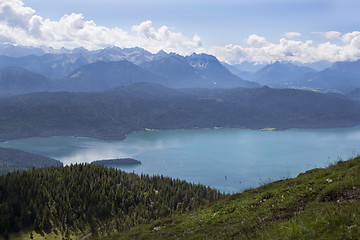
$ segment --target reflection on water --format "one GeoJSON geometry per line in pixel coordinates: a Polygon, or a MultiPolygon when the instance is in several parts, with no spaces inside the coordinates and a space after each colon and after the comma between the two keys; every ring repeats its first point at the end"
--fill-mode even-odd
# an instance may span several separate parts
{"type": "Polygon", "coordinates": [[[108,141],[89,138],[60,137],[42,138],[32,138],[0,143],[0,147],[9,147],[56,158],[65,164],[89,162],[96,160],[131,157],[141,161],[141,165],[121,167],[124,171],[151,174],[160,174],[210,186],[226,192],[238,192],[250,187],[254,187],[267,182],[295,176],[299,173],[315,167],[323,167],[340,159],[347,159],[356,155],[360,148],[360,127],[355,128],[310,130],[264,131],[225,129],[221,130],[179,130],[148,132],[139,132],[132,134],[126,139],[122,141],[108,141]]]}

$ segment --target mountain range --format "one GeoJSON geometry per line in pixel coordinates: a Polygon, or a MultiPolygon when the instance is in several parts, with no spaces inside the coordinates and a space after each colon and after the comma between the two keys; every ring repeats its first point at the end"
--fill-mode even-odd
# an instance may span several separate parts
{"type": "Polygon", "coordinates": [[[360,87],[360,60],[349,62],[348,61],[342,62],[337,62],[328,68],[322,71],[304,77],[298,85],[302,84],[304,86],[312,88],[325,89],[323,90],[331,91],[348,92],[355,89],[360,87]]]}
{"type": "Polygon", "coordinates": [[[148,82],[161,84],[168,87],[177,88],[192,88],[197,87],[209,88],[260,87],[257,83],[243,80],[229,71],[213,56],[202,54],[185,57],[175,54],[168,54],[162,51],[154,55],[140,48],[126,49],[112,48],[94,52],[79,49],[69,54],[47,54],[40,56],[33,55],[17,58],[0,56],[0,78],[0,95],[9,95],[45,91],[77,91],[81,92],[92,91],[101,91],[120,86],[128,85],[137,82],[148,82]],[[53,77],[62,77],[57,79],[53,77]]]}
{"type": "Polygon", "coordinates": [[[185,57],[172,53],[167,53],[163,51],[154,54],[140,48],[123,48],[114,47],[91,51],[81,48],[72,50],[64,49],[49,49],[45,50],[18,46],[0,45],[0,68],[2,75],[0,86],[0,95],[8,95],[39,91],[100,91],[137,82],[147,81],[174,88],[223,88],[246,87],[252,88],[264,85],[277,88],[291,88],[315,91],[346,93],[360,87],[360,61],[347,61],[334,63],[328,68],[329,62],[322,62],[298,65],[287,62],[276,62],[265,65],[246,62],[234,65],[219,62],[214,56],[203,54],[193,54],[185,57]],[[33,81],[35,86],[23,85],[19,83],[33,81]],[[41,74],[36,77],[31,73],[41,74]],[[313,66],[316,70],[308,66],[313,66]],[[20,75],[23,79],[19,80],[20,75]]]}
{"type": "Polygon", "coordinates": [[[228,69],[239,76],[241,76],[245,79],[259,83],[259,84],[277,88],[292,88],[324,92],[333,92],[346,93],[360,87],[360,60],[356,61],[347,61],[334,63],[329,67],[320,71],[316,71],[309,67],[296,65],[291,63],[281,62],[277,61],[277,62],[266,65],[258,71],[252,73],[250,72],[240,72],[232,67],[227,66],[228,69]]]}
{"type": "Polygon", "coordinates": [[[93,51],[89,51],[83,48],[74,49],[74,50],[60,51],[60,53],[48,53],[41,55],[32,54],[19,57],[15,57],[4,55],[0,55],[0,69],[8,67],[18,67],[43,75],[48,78],[53,79],[60,79],[68,75],[79,67],[99,61],[103,61],[107,62],[114,61],[120,61],[126,59],[136,64],[139,64],[145,61],[149,61],[162,57],[163,51],[158,54],[152,54],[144,49],[138,48],[121,49],[116,47],[93,51]]]}

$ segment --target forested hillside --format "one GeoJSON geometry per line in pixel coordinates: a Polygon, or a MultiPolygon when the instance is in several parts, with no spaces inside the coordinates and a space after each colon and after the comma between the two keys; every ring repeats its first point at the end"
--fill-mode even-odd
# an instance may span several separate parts
{"type": "Polygon", "coordinates": [[[16,172],[0,177],[0,234],[4,239],[13,238],[22,239],[34,237],[36,239],[43,238],[75,239],[84,236],[98,236],[102,239],[279,239],[359,239],[360,235],[359,211],[360,207],[360,157],[345,162],[340,160],[337,164],[331,164],[327,169],[313,169],[295,178],[273,182],[255,189],[249,189],[242,193],[225,196],[216,191],[200,185],[196,185],[160,176],[135,175],[97,165],[74,165],[63,167],[54,167],[34,169],[22,172],[16,172]]]}
{"type": "Polygon", "coordinates": [[[2,175],[12,171],[20,171],[31,168],[36,167],[59,166],[64,165],[60,161],[47,157],[35,154],[25,152],[18,150],[6,148],[0,148],[0,175],[2,175]]]}
{"type": "Polygon", "coordinates": [[[129,174],[115,169],[93,164],[82,164],[62,167],[53,167],[33,169],[21,172],[14,172],[0,177],[0,234],[6,238],[19,231],[43,233],[55,232],[58,236],[66,239],[71,235],[81,236],[91,232],[95,235],[99,232],[108,232],[119,231],[141,223],[148,223],[161,217],[170,216],[175,213],[181,213],[188,212],[202,205],[219,199],[223,197],[219,192],[206,187],[167,177],[129,174]]]}
{"type": "Polygon", "coordinates": [[[294,128],[306,128],[347,127],[360,125],[360,103],[328,95],[305,91],[286,89],[272,89],[267,87],[252,89],[239,88],[235,89],[170,89],[159,85],[144,83],[140,83],[132,85],[118,88],[103,92],[89,93],[68,93],[64,92],[52,93],[38,93],[5,98],[0,99],[0,141],[18,138],[40,136],[81,136],[111,139],[121,139],[133,131],[142,131],[147,128],[154,129],[212,128],[216,127],[257,129],[270,127],[279,129],[294,128]]]}

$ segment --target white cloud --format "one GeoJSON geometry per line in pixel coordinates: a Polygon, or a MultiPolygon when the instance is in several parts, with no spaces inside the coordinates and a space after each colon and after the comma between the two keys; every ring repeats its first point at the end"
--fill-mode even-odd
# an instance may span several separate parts
{"type": "Polygon", "coordinates": [[[277,42],[270,42],[265,37],[253,34],[244,40],[244,44],[231,44],[224,46],[214,46],[206,48],[202,47],[202,39],[197,35],[190,37],[175,31],[166,26],[155,27],[151,21],[145,21],[132,27],[130,33],[119,28],[109,28],[97,25],[94,21],[86,20],[82,14],[71,13],[63,16],[60,20],[55,21],[36,15],[35,10],[25,6],[21,0],[0,0],[0,43],[6,43],[38,47],[52,47],[58,49],[63,47],[71,49],[81,47],[91,50],[114,46],[125,48],[139,46],[153,53],[163,50],[167,52],[175,52],[182,55],[192,54],[192,52],[214,54],[219,60],[231,63],[239,63],[246,61],[261,63],[273,62],[279,60],[306,62],[314,62],[323,60],[332,61],[356,60],[360,58],[360,32],[356,31],[344,34],[334,31],[313,33],[323,37],[327,41],[315,44],[312,40],[294,40],[293,38],[302,36],[297,32],[288,32],[277,42]]]}
{"type": "Polygon", "coordinates": [[[287,38],[293,38],[301,36],[301,33],[297,32],[287,32],[283,35],[287,38]]]}
{"type": "Polygon", "coordinates": [[[143,22],[139,25],[132,27],[132,31],[135,35],[135,40],[138,45],[153,52],[164,50],[168,52],[176,52],[182,54],[188,54],[194,52],[194,49],[198,49],[202,46],[202,42],[200,37],[198,35],[194,35],[192,39],[185,37],[182,33],[174,32],[170,31],[168,27],[163,26],[156,30],[152,25],[152,22],[148,20],[148,21],[143,22]]]}
{"type": "Polygon", "coordinates": [[[341,32],[333,31],[330,31],[326,32],[313,32],[313,34],[319,35],[327,39],[335,39],[340,38],[341,34],[341,32]]]}
{"type": "Polygon", "coordinates": [[[342,41],[347,44],[351,44],[353,41],[357,41],[360,37],[360,33],[359,31],[355,31],[353,32],[344,34],[342,37],[342,41]]]}
{"type": "Polygon", "coordinates": [[[255,34],[250,35],[247,39],[244,40],[244,41],[246,44],[251,45],[264,46],[268,44],[268,43],[264,37],[259,36],[255,34]]]}
{"type": "Polygon", "coordinates": [[[233,45],[233,44],[222,47],[216,46],[206,50],[207,53],[217,56],[219,60],[228,62],[229,63],[240,63],[244,61],[263,63],[268,63],[280,60],[303,62],[332,61],[330,62],[341,61],[352,61],[360,59],[360,32],[352,32],[344,35],[343,40],[346,44],[340,45],[328,42],[322,43],[315,45],[312,40],[302,41],[290,40],[285,38],[281,38],[278,43],[269,43],[265,46],[253,47],[244,47],[240,45],[233,45]]]}
{"type": "Polygon", "coordinates": [[[12,27],[16,27],[27,28],[29,20],[30,20],[35,11],[32,9],[28,7],[24,7],[22,2],[18,0],[5,0],[7,1],[2,0],[1,2],[0,0],[0,23],[4,23],[8,26],[12,27]]]}
{"type": "Polygon", "coordinates": [[[200,37],[195,35],[191,38],[186,37],[182,33],[171,31],[168,27],[164,26],[157,29],[154,28],[151,21],[146,21],[137,26],[133,26],[131,34],[119,28],[109,28],[97,25],[92,21],[85,20],[82,14],[77,14],[73,13],[62,17],[59,21],[53,21],[49,19],[43,19],[41,16],[35,15],[35,10],[24,6],[23,2],[19,0],[0,0],[0,39],[1,43],[6,43],[39,47],[68,48],[84,47],[90,50],[102,48],[110,46],[127,47],[131,47],[140,46],[152,52],[156,52],[162,49],[168,52],[177,52],[181,54],[188,54],[193,52],[197,48],[201,47],[202,43],[200,37]]]}

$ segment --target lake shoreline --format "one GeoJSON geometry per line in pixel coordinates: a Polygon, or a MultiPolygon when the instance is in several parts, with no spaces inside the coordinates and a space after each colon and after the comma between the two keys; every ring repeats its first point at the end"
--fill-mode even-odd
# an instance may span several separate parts
{"type": "Polygon", "coordinates": [[[221,127],[217,126],[210,128],[206,127],[202,128],[198,127],[194,128],[183,128],[161,129],[154,129],[146,128],[139,130],[132,131],[122,136],[116,137],[104,137],[100,135],[95,134],[85,135],[87,134],[76,136],[78,135],[38,135],[24,136],[8,138],[0,138],[0,143],[6,143],[8,142],[31,138],[37,138],[60,137],[84,138],[92,138],[102,140],[111,140],[118,141],[125,140],[129,135],[140,132],[162,131],[183,130],[227,130],[225,129],[232,130],[243,130],[266,131],[278,131],[295,130],[300,129],[298,130],[312,129],[316,130],[321,129],[340,129],[360,127],[360,123],[359,125],[349,126],[344,126],[330,127],[332,128],[326,127],[302,127],[304,128],[296,127],[278,128],[272,127],[257,128],[235,127],[221,127]]]}
{"type": "Polygon", "coordinates": [[[268,131],[257,129],[232,128],[176,129],[156,131],[135,131],[124,140],[105,140],[83,137],[66,137],[32,138],[0,144],[1,147],[12,148],[51,157],[60,161],[65,165],[80,163],[90,163],[97,159],[134,158],[139,160],[143,164],[119,167],[123,171],[139,174],[162,175],[177,178],[194,183],[201,183],[225,192],[239,192],[244,189],[257,186],[261,183],[294,176],[301,172],[311,169],[328,165],[340,159],[348,159],[360,151],[360,126],[355,128],[309,129],[295,129],[268,131]]]}

